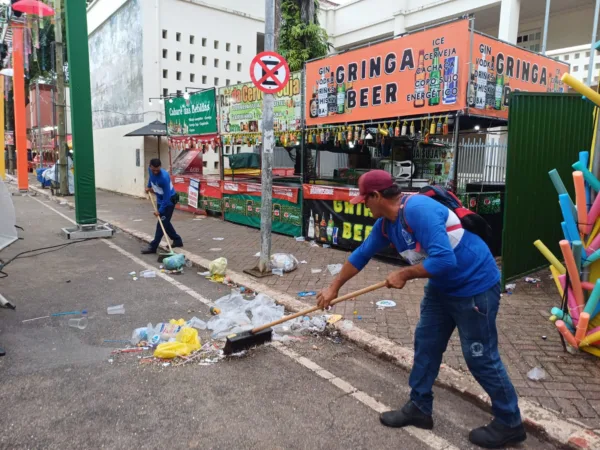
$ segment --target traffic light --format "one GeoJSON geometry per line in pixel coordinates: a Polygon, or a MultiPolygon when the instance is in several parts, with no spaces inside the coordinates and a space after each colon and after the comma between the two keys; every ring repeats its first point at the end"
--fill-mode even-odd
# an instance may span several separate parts
{"type": "MultiPolygon", "coordinates": [[[[13,8],[13,13],[14,17],[21,17],[22,13],[23,12],[15,11],[13,8]]],[[[18,2],[20,0],[11,0],[11,6],[18,2]]]]}

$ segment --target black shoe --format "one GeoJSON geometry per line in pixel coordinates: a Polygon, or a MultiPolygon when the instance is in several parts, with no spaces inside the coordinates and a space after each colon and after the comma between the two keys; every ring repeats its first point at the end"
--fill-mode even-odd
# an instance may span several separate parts
{"type": "Polygon", "coordinates": [[[495,418],[491,423],[486,426],[475,429],[470,432],[469,437],[470,442],[481,447],[491,449],[502,448],[508,445],[516,444],[525,441],[527,436],[523,423],[516,427],[509,427],[501,423],[495,418]]]}
{"type": "Polygon", "coordinates": [[[432,416],[423,413],[412,401],[408,401],[401,410],[384,412],[380,416],[380,420],[383,425],[390,427],[398,428],[411,425],[423,429],[431,430],[433,427],[433,421],[432,416]]]}
{"type": "Polygon", "coordinates": [[[0,347],[0,357],[3,356],[5,356],[6,353],[4,349],[0,347]]]}
{"type": "Polygon", "coordinates": [[[172,244],[172,248],[182,248],[183,246],[183,242],[181,241],[174,241],[172,244]]]}
{"type": "Polygon", "coordinates": [[[147,246],[141,250],[141,254],[154,254],[158,251],[156,249],[150,246],[147,246]]]}

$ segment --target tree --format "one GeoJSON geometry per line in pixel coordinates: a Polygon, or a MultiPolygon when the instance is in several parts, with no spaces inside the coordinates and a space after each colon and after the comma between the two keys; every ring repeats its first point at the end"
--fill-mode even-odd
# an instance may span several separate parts
{"type": "Polygon", "coordinates": [[[315,58],[325,56],[330,48],[326,31],[319,25],[318,16],[319,4],[318,0],[281,0],[281,25],[279,29],[279,41],[278,50],[287,60],[291,70],[296,71],[301,69],[305,61],[315,58]]]}

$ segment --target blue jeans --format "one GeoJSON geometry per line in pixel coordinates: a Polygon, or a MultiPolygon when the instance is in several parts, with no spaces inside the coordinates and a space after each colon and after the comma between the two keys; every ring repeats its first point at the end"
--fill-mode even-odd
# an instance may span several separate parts
{"type": "MultiPolygon", "coordinates": [[[[165,209],[160,218],[164,226],[166,232],[169,238],[175,243],[182,242],[182,238],[178,235],[171,222],[172,216],[175,209],[175,205],[171,205],[165,209]]],[[[164,234],[161,227],[158,222],[156,226],[155,236],[154,240],[150,243],[150,247],[156,250],[160,244],[164,234]]]]}
{"type": "Polygon", "coordinates": [[[502,362],[498,349],[498,339],[496,321],[500,300],[500,284],[492,288],[472,297],[452,297],[429,286],[425,286],[425,294],[421,304],[421,316],[415,332],[415,350],[414,365],[410,375],[411,399],[420,410],[427,414],[432,415],[433,397],[432,387],[438,375],[443,354],[454,329],[458,328],[464,358],[471,373],[491,398],[493,415],[504,425],[514,427],[522,423],[516,392],[502,362]]]}

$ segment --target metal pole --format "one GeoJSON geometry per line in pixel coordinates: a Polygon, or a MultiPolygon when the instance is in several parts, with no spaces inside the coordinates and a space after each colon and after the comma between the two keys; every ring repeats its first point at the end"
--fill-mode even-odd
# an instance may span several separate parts
{"type": "Polygon", "coordinates": [[[598,25],[598,17],[600,10],[600,0],[596,0],[596,4],[595,8],[593,29],[592,36],[592,40],[591,44],[589,66],[587,83],[590,87],[592,83],[592,77],[594,69],[593,65],[594,65],[595,50],[596,38],[597,34],[596,33],[598,25]]]}
{"type": "Polygon", "coordinates": [[[542,50],[542,54],[544,55],[546,54],[547,40],[548,31],[549,17],[550,12],[551,0],[546,0],[545,19],[544,24],[543,37],[542,50]]]}
{"type": "Polygon", "coordinates": [[[36,82],[36,115],[38,135],[38,142],[37,149],[38,147],[39,164],[39,168],[43,168],[43,163],[42,140],[41,116],[40,105],[39,78],[36,82]]]}
{"type": "MultiPolygon", "coordinates": [[[[273,94],[265,94],[263,102],[263,142],[261,170],[262,195],[261,212],[261,254],[259,264],[259,271],[264,274],[269,270],[270,266],[272,220],[272,172],[273,162],[274,140],[273,124],[274,122],[274,98],[273,94]]],[[[266,0],[265,5],[265,51],[275,51],[274,31],[275,13],[274,0],[266,0]]]]}
{"type": "Polygon", "coordinates": [[[299,152],[296,156],[301,158],[300,165],[301,184],[305,182],[304,174],[305,170],[304,164],[305,158],[304,151],[305,153],[305,105],[306,97],[305,93],[306,85],[306,65],[305,63],[301,75],[301,124],[300,129],[301,135],[299,152]]]}
{"type": "Polygon", "coordinates": [[[59,162],[57,165],[59,173],[60,194],[65,196],[70,194],[68,184],[68,161],[66,139],[66,122],[65,117],[66,101],[65,88],[64,65],[64,58],[62,27],[62,4],[64,0],[54,0],[55,10],[55,53],[56,73],[57,77],[56,82],[56,107],[59,162]]]}
{"type": "Polygon", "coordinates": [[[455,119],[455,129],[454,131],[455,135],[455,139],[454,146],[455,144],[454,159],[454,192],[458,194],[459,192],[458,185],[459,179],[458,181],[458,176],[459,166],[458,168],[460,146],[459,142],[460,138],[460,116],[457,112],[455,119]]]}

